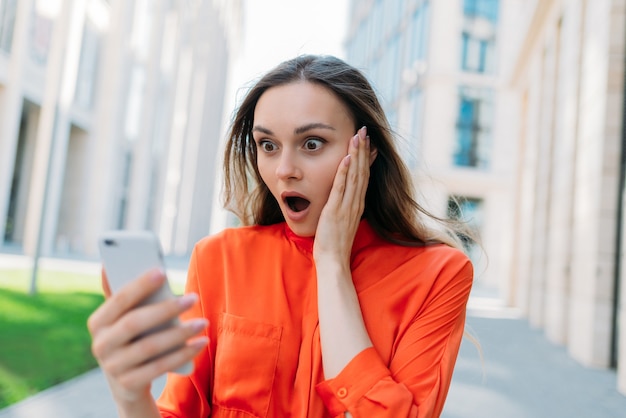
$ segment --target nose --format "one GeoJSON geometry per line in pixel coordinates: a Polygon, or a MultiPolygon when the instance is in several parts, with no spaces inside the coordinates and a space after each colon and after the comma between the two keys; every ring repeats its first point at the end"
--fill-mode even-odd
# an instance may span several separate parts
{"type": "Polygon", "coordinates": [[[295,157],[289,152],[283,152],[279,160],[278,164],[276,168],[276,177],[282,180],[295,179],[300,179],[302,175],[301,171],[295,157]]]}

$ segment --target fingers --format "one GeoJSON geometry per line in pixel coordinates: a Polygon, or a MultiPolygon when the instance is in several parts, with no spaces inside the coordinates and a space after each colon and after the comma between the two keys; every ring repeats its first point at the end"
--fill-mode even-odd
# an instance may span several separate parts
{"type": "Polygon", "coordinates": [[[349,210],[351,215],[357,215],[358,219],[364,210],[364,200],[369,178],[369,140],[366,127],[362,127],[351,141],[349,148],[349,154],[351,157],[351,163],[347,171],[345,181],[345,190],[342,202],[345,210],[349,210]]]}
{"type": "MultiPolygon", "coordinates": [[[[109,300],[98,308],[90,317],[87,324],[92,335],[95,335],[103,327],[113,323],[126,312],[136,306],[143,300],[162,286],[165,280],[164,274],[156,269],[145,274],[138,279],[133,281],[126,285],[118,292],[109,298],[109,300]]],[[[103,275],[103,284],[106,280],[106,275],[103,275]]]]}
{"type": "Polygon", "coordinates": [[[96,358],[104,358],[117,351],[118,348],[142,336],[158,327],[162,328],[167,326],[168,323],[175,321],[179,314],[188,309],[197,301],[197,295],[193,294],[188,294],[178,298],[174,298],[161,302],[141,307],[134,309],[126,314],[114,323],[100,330],[92,345],[92,350],[96,358]]]}
{"type": "Polygon", "coordinates": [[[121,375],[117,376],[117,381],[126,391],[132,391],[141,389],[148,382],[165,373],[178,369],[186,363],[190,361],[207,345],[208,341],[207,337],[201,337],[192,340],[180,348],[156,359],[142,364],[137,367],[124,371],[121,375]]]}
{"type": "Polygon", "coordinates": [[[146,363],[160,361],[162,356],[169,356],[183,349],[184,352],[190,352],[195,350],[184,350],[189,344],[192,347],[204,347],[209,340],[205,337],[191,339],[206,328],[208,324],[207,320],[202,318],[198,318],[174,325],[160,332],[153,333],[142,338],[117,350],[104,361],[102,366],[112,375],[119,375],[133,369],[145,366],[146,363]]]}
{"type": "Polygon", "coordinates": [[[104,295],[107,300],[111,295],[112,294],[106,273],[106,272],[103,267],[101,270],[101,283],[104,295]]]}
{"type": "MultiPolygon", "coordinates": [[[[180,323],[177,317],[196,303],[198,298],[196,294],[189,294],[142,306],[139,304],[164,284],[165,277],[160,272],[151,272],[128,284],[108,299],[88,320],[88,327],[93,337],[92,352],[109,380],[116,397],[133,399],[148,386],[153,379],[166,372],[174,371],[193,359],[208,342],[208,338],[204,336],[196,337],[208,326],[208,320],[200,318],[180,323]]],[[[105,274],[102,282],[106,280],[105,274]]]]}

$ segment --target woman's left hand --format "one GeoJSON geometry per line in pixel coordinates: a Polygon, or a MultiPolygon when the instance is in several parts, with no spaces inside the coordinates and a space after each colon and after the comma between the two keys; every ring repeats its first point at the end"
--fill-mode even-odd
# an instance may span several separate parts
{"type": "Polygon", "coordinates": [[[341,161],[332,186],[328,201],[321,213],[316,232],[314,244],[314,256],[316,260],[332,258],[337,262],[346,263],[348,268],[352,246],[364,209],[370,171],[370,142],[366,127],[362,127],[349,142],[348,155],[341,161]]]}

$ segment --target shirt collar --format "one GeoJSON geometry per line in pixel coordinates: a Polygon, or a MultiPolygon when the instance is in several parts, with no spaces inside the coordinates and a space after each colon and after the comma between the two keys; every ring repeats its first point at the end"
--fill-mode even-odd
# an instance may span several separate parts
{"type": "MultiPolygon", "coordinates": [[[[362,249],[372,244],[379,239],[376,233],[366,220],[362,219],[360,222],[354,241],[352,251],[352,257],[362,249]]],[[[314,236],[306,237],[299,236],[289,228],[288,224],[284,221],[284,229],[286,237],[292,242],[301,250],[306,253],[312,254],[314,241],[314,236]]]]}

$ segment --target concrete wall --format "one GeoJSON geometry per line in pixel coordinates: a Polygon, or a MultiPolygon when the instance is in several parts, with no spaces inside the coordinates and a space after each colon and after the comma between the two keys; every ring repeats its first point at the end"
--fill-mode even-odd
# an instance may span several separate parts
{"type": "MultiPolygon", "coordinates": [[[[618,210],[624,79],[626,4],[623,0],[555,0],[538,3],[525,11],[531,15],[526,37],[514,70],[513,83],[524,96],[518,118],[523,128],[520,132],[520,160],[518,180],[516,246],[514,257],[516,291],[512,299],[528,316],[533,325],[543,328],[548,338],[556,343],[564,344],[575,359],[588,366],[610,367],[613,337],[623,338],[626,331],[626,323],[621,320],[616,336],[613,328],[618,228],[618,210]]],[[[622,356],[618,363],[619,388],[623,391],[626,362],[622,356]]],[[[617,350],[623,356],[623,342],[617,350]]],[[[619,282],[626,282],[622,273],[619,282]]]]}

